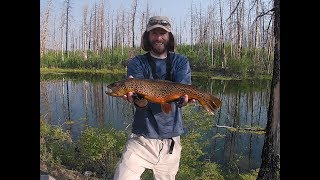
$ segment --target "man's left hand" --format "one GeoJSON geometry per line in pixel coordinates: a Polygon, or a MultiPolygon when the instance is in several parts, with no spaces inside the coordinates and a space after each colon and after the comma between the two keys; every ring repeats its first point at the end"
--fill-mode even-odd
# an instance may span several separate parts
{"type": "Polygon", "coordinates": [[[188,96],[189,95],[185,95],[181,97],[178,103],[178,107],[182,107],[187,105],[189,103],[193,103],[197,100],[193,99],[189,99],[188,96]]]}

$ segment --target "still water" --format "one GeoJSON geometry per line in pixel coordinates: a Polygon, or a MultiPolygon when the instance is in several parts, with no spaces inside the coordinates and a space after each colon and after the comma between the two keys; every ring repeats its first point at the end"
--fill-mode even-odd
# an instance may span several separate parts
{"type": "MultiPolygon", "coordinates": [[[[106,86],[110,83],[124,78],[124,75],[63,74],[65,75],[41,75],[40,86],[40,113],[50,124],[62,126],[65,129],[69,129],[73,138],[75,141],[86,127],[95,127],[110,126],[119,130],[125,130],[130,132],[132,119],[134,108],[131,104],[119,98],[107,96],[105,93],[106,86]],[[72,124],[66,123],[72,121],[72,124]]],[[[192,83],[203,90],[211,93],[216,96],[223,102],[221,108],[215,113],[214,118],[215,124],[236,127],[256,127],[265,128],[267,121],[267,112],[270,90],[270,81],[266,80],[231,81],[217,80],[196,77],[192,77],[192,83]]],[[[211,127],[206,138],[210,139],[210,145],[206,150],[209,155],[210,160],[217,163],[234,167],[241,172],[246,172],[260,167],[262,149],[264,141],[264,135],[247,132],[233,132],[223,128],[211,127]]],[[[202,113],[204,112],[194,109],[194,113],[202,113]]]]}

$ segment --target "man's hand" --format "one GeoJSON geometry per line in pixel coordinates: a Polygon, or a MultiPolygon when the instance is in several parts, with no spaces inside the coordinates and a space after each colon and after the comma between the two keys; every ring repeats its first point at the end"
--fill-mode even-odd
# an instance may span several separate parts
{"type": "MultiPolygon", "coordinates": [[[[128,92],[128,94],[123,96],[123,99],[129,101],[130,103],[134,103],[133,102],[138,106],[142,108],[146,106],[148,103],[148,101],[147,100],[143,98],[139,98],[137,95],[132,92],[128,92]]],[[[134,77],[130,75],[128,78],[132,78],[134,77]]]]}
{"type": "Polygon", "coordinates": [[[187,105],[189,103],[195,103],[196,100],[194,99],[190,99],[189,100],[188,95],[185,95],[181,97],[178,103],[178,107],[182,107],[187,105]]]}

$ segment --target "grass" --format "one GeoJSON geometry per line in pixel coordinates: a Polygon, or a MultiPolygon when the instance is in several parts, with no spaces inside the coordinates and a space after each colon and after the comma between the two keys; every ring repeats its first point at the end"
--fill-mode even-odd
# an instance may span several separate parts
{"type": "MultiPolygon", "coordinates": [[[[102,74],[126,74],[126,69],[123,68],[123,69],[116,68],[112,69],[73,69],[53,68],[40,68],[40,73],[45,75],[46,74],[56,74],[75,73],[83,73],[102,74]]],[[[225,80],[235,80],[254,79],[267,79],[271,80],[272,77],[268,75],[258,75],[254,77],[238,77],[230,76],[218,75],[213,73],[207,72],[201,72],[193,71],[192,74],[192,76],[197,77],[205,77],[210,79],[225,80]]]]}
{"type": "MultiPolygon", "coordinates": [[[[116,131],[112,129],[98,128],[89,127],[81,134],[80,139],[76,142],[72,142],[69,131],[63,131],[62,127],[50,125],[40,115],[40,170],[58,179],[78,179],[88,178],[83,175],[90,172],[90,179],[111,179],[115,170],[116,164],[120,158],[125,144],[127,135],[122,131],[116,131]]],[[[202,135],[199,132],[193,131],[181,137],[181,142],[183,147],[179,170],[177,175],[177,179],[196,179],[200,180],[205,179],[212,179],[227,180],[231,179],[248,180],[256,179],[258,170],[246,173],[236,173],[222,170],[218,163],[200,160],[204,153],[202,149],[203,143],[197,142],[202,135]]],[[[152,173],[149,169],[142,174],[142,179],[152,179],[152,173]]],[[[196,126],[203,126],[205,125],[196,123],[196,126]]],[[[192,120],[200,122],[202,120],[192,120]]]]}
{"type": "Polygon", "coordinates": [[[111,74],[109,73],[116,74],[125,74],[126,72],[126,70],[124,69],[111,69],[113,70],[107,69],[71,69],[53,68],[40,68],[40,73],[43,74],[55,74],[72,73],[88,73],[105,74],[111,74]]]}

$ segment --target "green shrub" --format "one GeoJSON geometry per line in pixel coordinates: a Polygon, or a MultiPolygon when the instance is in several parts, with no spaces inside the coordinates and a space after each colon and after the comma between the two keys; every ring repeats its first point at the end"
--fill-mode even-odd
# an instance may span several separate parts
{"type": "Polygon", "coordinates": [[[46,123],[41,117],[40,120],[40,160],[47,162],[57,163],[61,163],[65,162],[66,158],[68,160],[73,158],[73,146],[71,137],[69,133],[70,132],[64,132],[63,129],[57,126],[51,126],[46,123]]]}
{"type": "Polygon", "coordinates": [[[116,165],[120,158],[128,135],[121,131],[117,131],[113,129],[97,128],[87,128],[81,135],[79,139],[76,144],[78,153],[76,158],[79,163],[77,164],[77,168],[82,171],[90,171],[95,172],[100,175],[104,177],[112,177],[116,167],[116,165]]]}

